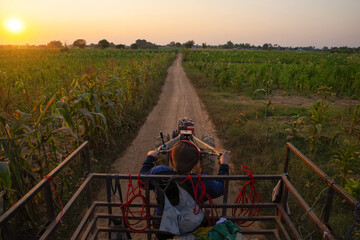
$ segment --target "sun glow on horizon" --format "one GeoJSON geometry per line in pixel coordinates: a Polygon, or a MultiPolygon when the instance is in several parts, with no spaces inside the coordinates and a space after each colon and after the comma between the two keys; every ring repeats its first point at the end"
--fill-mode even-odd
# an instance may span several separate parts
{"type": "Polygon", "coordinates": [[[19,33],[23,32],[25,28],[24,23],[20,20],[16,18],[10,18],[4,21],[6,22],[4,23],[6,30],[12,33],[18,34],[19,33]]]}
{"type": "Polygon", "coordinates": [[[134,1],[105,0],[100,5],[96,0],[79,1],[67,0],[63,1],[55,7],[52,1],[35,0],[0,0],[0,45],[17,44],[43,45],[55,40],[71,44],[78,39],[84,39],[89,43],[96,43],[102,39],[119,44],[131,45],[137,39],[144,39],[159,45],[166,45],[172,41],[184,43],[189,40],[194,40],[196,44],[221,45],[231,41],[235,43],[249,43],[253,45],[261,45],[268,43],[295,47],[299,46],[334,47],[348,46],[355,47],[360,47],[360,26],[360,0],[354,0],[343,1],[337,0],[298,1],[278,0],[271,1],[261,0],[233,0],[223,1],[209,0],[189,1],[167,1],[163,0],[151,1],[142,0],[134,1]]]}

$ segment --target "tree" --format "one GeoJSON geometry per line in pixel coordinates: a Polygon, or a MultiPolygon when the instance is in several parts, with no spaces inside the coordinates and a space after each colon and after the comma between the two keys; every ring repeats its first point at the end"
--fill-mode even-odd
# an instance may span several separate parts
{"type": "Polygon", "coordinates": [[[119,44],[115,46],[117,47],[115,48],[120,49],[125,49],[125,45],[123,44],[119,44]]]}
{"type": "Polygon", "coordinates": [[[234,43],[233,45],[232,41],[228,41],[226,45],[227,47],[225,48],[229,49],[233,49],[234,47],[234,43]]]}
{"type": "Polygon", "coordinates": [[[181,46],[181,43],[180,42],[176,42],[175,46],[178,48],[182,47],[181,46]]]}
{"type": "Polygon", "coordinates": [[[185,41],[184,46],[187,48],[192,48],[194,46],[195,42],[192,40],[190,40],[186,42],[185,41]]]}
{"type": "Polygon", "coordinates": [[[48,48],[62,48],[63,46],[62,42],[57,40],[56,40],[49,42],[47,45],[48,48]]]}
{"type": "Polygon", "coordinates": [[[138,48],[145,48],[145,47],[147,43],[147,42],[144,38],[143,40],[139,39],[138,40],[137,39],[135,43],[137,44],[138,48]]]}
{"type": "Polygon", "coordinates": [[[207,48],[207,47],[206,43],[202,43],[202,47],[203,49],[207,48]]]}
{"type": "Polygon", "coordinates": [[[265,45],[264,43],[262,47],[263,49],[264,50],[271,50],[273,46],[272,45],[271,43],[265,43],[265,45]]]}
{"type": "Polygon", "coordinates": [[[144,39],[137,39],[135,43],[139,49],[153,49],[158,48],[156,44],[149,42],[148,42],[144,39]]]}
{"type": "Polygon", "coordinates": [[[130,48],[131,46],[131,49],[138,49],[138,45],[136,43],[132,43],[134,44],[131,44],[130,48]]]}
{"type": "Polygon", "coordinates": [[[172,41],[167,45],[170,47],[176,47],[176,45],[174,41],[172,41]]]}
{"type": "Polygon", "coordinates": [[[73,46],[83,49],[85,48],[86,44],[86,40],[82,39],[78,39],[74,41],[73,46]]]}
{"type": "Polygon", "coordinates": [[[108,48],[110,45],[110,43],[105,39],[101,40],[98,42],[98,44],[102,49],[108,48]]]}

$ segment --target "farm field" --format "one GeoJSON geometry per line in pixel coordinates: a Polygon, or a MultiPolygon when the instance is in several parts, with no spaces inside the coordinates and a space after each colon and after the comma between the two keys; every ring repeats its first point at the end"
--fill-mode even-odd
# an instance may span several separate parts
{"type": "MultiPolygon", "coordinates": [[[[224,50],[185,50],[184,66],[198,93],[201,97],[223,143],[232,153],[235,174],[243,174],[240,168],[244,165],[249,166],[255,174],[282,174],[285,155],[285,142],[291,142],[325,172],[329,175],[356,199],[360,198],[359,164],[360,160],[360,101],[356,100],[360,96],[359,87],[359,54],[334,54],[318,52],[254,51],[224,50]]],[[[320,216],[326,193],[327,185],[315,174],[293,156],[290,165],[289,174],[291,181],[316,214],[320,216]]],[[[334,229],[337,238],[343,238],[353,220],[353,208],[348,206],[339,196],[335,196],[329,225],[334,229]]],[[[298,208],[294,200],[290,198],[291,219],[305,236],[311,233],[315,239],[320,239],[311,223],[304,218],[304,212],[298,208]]],[[[257,185],[262,193],[269,192],[274,186],[270,184],[257,185]]],[[[359,236],[359,231],[355,229],[354,236],[359,236]]],[[[265,199],[271,197],[264,194],[265,199]]]]}
{"type": "MultiPolygon", "coordinates": [[[[107,169],[106,159],[99,158],[99,153],[111,156],[110,149],[114,151],[118,149],[117,141],[121,140],[124,145],[132,139],[135,131],[142,124],[148,112],[156,102],[166,75],[166,70],[176,56],[174,51],[95,49],[73,49],[65,51],[46,49],[0,49],[0,157],[1,185],[9,191],[2,191],[0,196],[4,201],[3,212],[19,199],[85,140],[90,141],[90,150],[95,159],[93,163],[94,170],[107,169]]],[[[44,215],[43,209],[37,207],[41,193],[32,205],[26,208],[26,213],[15,220],[23,222],[23,230],[31,234],[45,224],[36,220],[44,215]]],[[[78,170],[67,169],[68,176],[61,176],[57,190],[64,201],[69,197],[70,191],[76,184],[85,167],[81,164],[73,167],[78,170]]]]}
{"type": "MultiPolygon", "coordinates": [[[[240,167],[247,164],[255,174],[274,174],[282,171],[286,141],[290,141],[357,199],[360,199],[359,162],[360,115],[359,84],[359,54],[334,54],[318,52],[257,51],[222,50],[184,50],[184,63],[188,74],[202,99],[224,145],[232,152],[233,174],[243,174],[240,167]]],[[[73,49],[65,51],[46,49],[0,49],[0,170],[4,174],[1,182],[9,191],[2,192],[6,210],[40,180],[84,140],[90,141],[93,168],[106,171],[111,161],[99,155],[111,155],[110,149],[117,150],[119,139],[124,148],[156,101],[168,67],[175,57],[175,51],[164,50],[127,50],[73,49]]],[[[290,179],[308,203],[314,205],[314,210],[319,216],[326,193],[326,185],[300,162],[292,162],[289,171],[290,179]]],[[[54,182],[63,202],[68,200],[72,189],[76,188],[84,175],[86,167],[79,160],[54,182]]],[[[45,211],[37,206],[43,199],[40,193],[31,206],[26,207],[26,213],[13,221],[24,222],[21,231],[34,237],[46,223],[35,219],[44,219],[45,211]]],[[[347,230],[344,226],[351,226],[353,209],[345,204],[340,197],[336,197],[330,223],[340,239],[347,230]]],[[[313,231],[313,225],[302,217],[303,213],[296,209],[297,204],[290,199],[293,221],[301,228],[305,235],[313,231]]],[[[270,182],[259,186],[260,192],[265,193],[274,187],[270,182]]],[[[69,215],[65,220],[70,222],[75,216],[69,215]]],[[[56,200],[56,208],[59,212],[61,207],[56,200]]],[[[360,233],[355,230],[354,237],[360,233]]],[[[64,234],[67,228],[63,227],[64,234]]]]}
{"type": "Polygon", "coordinates": [[[342,1],[180,1],[75,1],[67,0],[55,5],[50,1],[0,0],[0,240],[71,239],[189,239],[238,238],[251,240],[280,239],[333,239],[356,240],[360,237],[360,0],[342,1]]]}
{"type": "Polygon", "coordinates": [[[360,54],[343,54],[324,52],[278,51],[258,51],[236,50],[201,50],[197,51],[187,51],[184,60],[189,62],[192,67],[197,68],[207,76],[211,80],[213,85],[219,87],[230,87],[239,92],[246,92],[251,95],[257,88],[264,88],[270,91],[278,88],[287,94],[296,93],[305,95],[315,93],[319,87],[324,86],[332,89],[336,96],[343,96],[352,97],[358,99],[360,95],[360,54]]]}

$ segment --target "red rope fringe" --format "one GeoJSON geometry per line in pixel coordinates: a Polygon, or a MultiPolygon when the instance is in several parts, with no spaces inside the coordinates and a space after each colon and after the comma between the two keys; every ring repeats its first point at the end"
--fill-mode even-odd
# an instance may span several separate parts
{"type": "Polygon", "coordinates": [[[129,229],[133,232],[137,233],[141,233],[150,227],[149,221],[150,219],[150,211],[149,204],[142,192],[145,188],[145,183],[140,180],[140,174],[138,174],[138,178],[137,185],[135,188],[132,185],[132,181],[130,173],[129,175],[129,179],[127,193],[126,202],[122,205],[120,207],[122,211],[122,217],[124,222],[129,229]],[[131,205],[134,200],[139,198],[142,202],[141,210],[132,210],[131,205]],[[145,227],[141,228],[136,228],[136,226],[144,221],[146,221],[145,227]],[[129,222],[129,215],[138,221],[133,222],[129,222]],[[137,189],[139,192],[135,193],[137,189]]]}
{"type": "MultiPolygon", "coordinates": [[[[242,166],[241,170],[245,172],[247,172],[249,179],[243,186],[240,192],[235,201],[235,203],[240,204],[245,204],[250,203],[253,205],[257,203],[263,203],[263,201],[261,197],[257,191],[255,186],[256,180],[253,179],[253,174],[250,168],[246,166],[242,166]],[[248,194],[247,189],[247,187],[250,187],[250,194],[248,194]]],[[[240,216],[258,216],[260,212],[259,208],[253,207],[255,208],[234,208],[232,209],[232,213],[233,217],[240,216]],[[239,213],[237,214],[238,209],[239,213]]],[[[249,221],[238,221],[237,224],[241,227],[247,227],[253,224],[255,222],[254,221],[247,223],[249,221]]]]}
{"type": "Polygon", "coordinates": [[[195,215],[198,215],[202,207],[203,209],[204,207],[204,213],[209,225],[215,225],[216,221],[214,220],[219,217],[218,216],[217,210],[211,197],[207,192],[206,194],[206,187],[205,183],[201,181],[201,176],[202,175],[198,174],[198,181],[195,186],[192,179],[191,175],[187,175],[189,176],[183,181],[179,184],[182,184],[188,180],[191,182],[194,194],[195,206],[193,210],[195,215]],[[206,208],[205,203],[205,197],[208,201],[209,199],[210,207],[210,215],[206,208]],[[200,190],[200,193],[197,191],[200,190]]]}
{"type": "Polygon", "coordinates": [[[58,194],[52,185],[53,183],[53,178],[50,176],[47,175],[42,178],[44,179],[49,179],[50,181],[50,187],[51,189],[54,193],[58,199],[60,203],[61,207],[60,222],[62,224],[63,207],[63,204],[58,194]]]}

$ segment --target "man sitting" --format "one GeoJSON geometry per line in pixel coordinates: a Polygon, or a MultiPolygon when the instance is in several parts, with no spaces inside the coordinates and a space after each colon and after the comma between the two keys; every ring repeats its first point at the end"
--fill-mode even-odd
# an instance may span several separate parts
{"type": "MultiPolygon", "coordinates": [[[[161,222],[160,229],[162,231],[171,232],[178,235],[183,233],[190,232],[195,229],[201,224],[203,216],[199,218],[197,214],[193,215],[193,211],[194,205],[188,204],[190,201],[194,202],[194,194],[193,190],[189,184],[181,184],[181,188],[185,189],[188,194],[185,193],[187,197],[185,201],[184,192],[179,188],[177,184],[167,184],[151,183],[155,186],[155,190],[157,194],[157,200],[163,209],[155,209],[155,215],[163,215],[163,219],[167,220],[161,222]],[[186,209],[174,209],[174,208],[187,205],[186,209]],[[181,217],[170,215],[173,213],[180,214],[181,217]],[[171,231],[176,228],[180,230],[176,231],[171,231]],[[196,217],[200,220],[195,220],[196,217]]],[[[155,150],[148,152],[147,157],[139,174],[164,175],[185,175],[192,174],[192,170],[200,167],[200,151],[195,144],[187,140],[182,140],[175,143],[169,155],[170,163],[175,167],[173,168],[164,165],[154,166],[156,161],[159,156],[159,151],[155,150]]],[[[220,197],[224,191],[224,181],[206,180],[204,183],[206,187],[206,193],[212,198],[220,197]]],[[[220,165],[218,175],[228,175],[229,173],[230,152],[225,152],[220,159],[220,165]]],[[[172,235],[157,235],[158,239],[166,239],[172,235]]],[[[193,181],[195,186],[199,179],[194,177],[193,181]]]]}
{"type": "MultiPolygon", "coordinates": [[[[170,161],[174,167],[173,169],[168,166],[163,165],[155,166],[154,167],[155,163],[159,156],[159,150],[148,151],[147,157],[139,174],[144,174],[159,175],[163,174],[166,175],[170,175],[174,174],[185,175],[191,174],[192,170],[200,167],[200,152],[198,148],[191,142],[186,140],[182,140],[175,143],[170,153],[170,161]]],[[[212,198],[216,198],[222,195],[224,189],[224,185],[223,181],[208,180],[204,182],[206,186],[206,191],[212,198]]],[[[230,152],[225,152],[220,158],[220,165],[218,175],[229,175],[230,152]]],[[[194,184],[196,184],[197,179],[194,179],[194,184]]]]}

